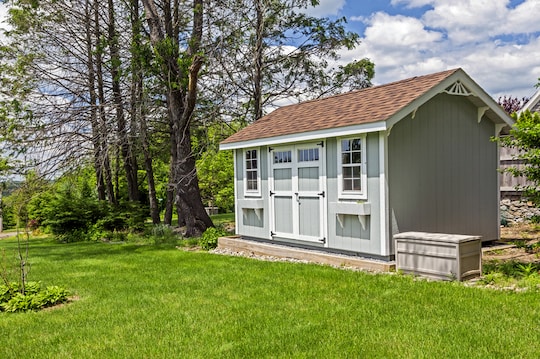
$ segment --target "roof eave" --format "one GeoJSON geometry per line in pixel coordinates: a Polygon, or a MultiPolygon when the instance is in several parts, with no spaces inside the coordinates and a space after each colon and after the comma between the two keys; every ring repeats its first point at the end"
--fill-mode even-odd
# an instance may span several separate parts
{"type": "Polygon", "coordinates": [[[344,137],[359,134],[383,131],[387,129],[386,121],[378,121],[364,124],[327,129],[279,136],[227,143],[220,143],[220,150],[231,150],[256,147],[275,145],[280,145],[288,143],[318,140],[331,137],[344,137]]]}

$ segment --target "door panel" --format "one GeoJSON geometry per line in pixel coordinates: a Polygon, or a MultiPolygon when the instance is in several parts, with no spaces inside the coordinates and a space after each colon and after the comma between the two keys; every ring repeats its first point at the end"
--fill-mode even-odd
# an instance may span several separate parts
{"type": "Polygon", "coordinates": [[[293,204],[293,200],[292,196],[275,196],[274,202],[275,204],[275,232],[282,233],[293,234],[293,215],[292,210],[293,204]]]}
{"type": "Polygon", "coordinates": [[[292,192],[292,168],[281,168],[279,169],[274,169],[274,191],[285,191],[292,192]]]}
{"type": "Polygon", "coordinates": [[[308,191],[313,191],[320,192],[319,167],[305,167],[303,168],[298,168],[298,188],[299,192],[308,191]]]}
{"type": "Polygon", "coordinates": [[[320,232],[320,222],[321,218],[320,213],[320,199],[315,197],[305,197],[299,196],[299,236],[321,237],[320,232]]]}
{"type": "Polygon", "coordinates": [[[272,233],[279,237],[310,241],[324,241],[324,185],[322,148],[317,144],[283,147],[272,150],[272,167],[270,172],[273,176],[270,182],[271,186],[271,202],[273,206],[272,233]]]}

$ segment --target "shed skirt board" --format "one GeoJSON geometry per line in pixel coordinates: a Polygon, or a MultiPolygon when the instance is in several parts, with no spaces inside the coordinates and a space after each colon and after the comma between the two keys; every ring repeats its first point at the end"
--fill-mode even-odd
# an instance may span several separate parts
{"type": "Polygon", "coordinates": [[[275,148],[271,149],[270,159],[271,163],[270,177],[269,181],[271,194],[270,201],[272,207],[270,220],[272,237],[315,242],[324,241],[323,227],[324,212],[324,188],[323,163],[324,153],[319,144],[308,144],[275,148]]]}
{"type": "Polygon", "coordinates": [[[310,249],[253,240],[240,237],[220,237],[218,240],[218,248],[226,249],[237,252],[242,252],[251,254],[284,258],[291,258],[340,267],[353,267],[371,271],[384,272],[395,271],[395,262],[381,259],[374,259],[339,253],[328,252],[327,248],[315,249],[310,249]]]}

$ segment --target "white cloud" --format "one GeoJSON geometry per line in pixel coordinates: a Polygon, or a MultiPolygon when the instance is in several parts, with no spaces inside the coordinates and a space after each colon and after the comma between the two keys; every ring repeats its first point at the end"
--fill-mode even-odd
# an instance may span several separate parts
{"type": "Polygon", "coordinates": [[[419,19],[399,15],[395,16],[391,16],[385,13],[380,12],[373,15],[367,22],[368,26],[365,32],[366,38],[384,48],[401,48],[405,47],[410,49],[421,50],[431,47],[431,43],[441,40],[442,34],[438,32],[427,30],[419,19]]]}
{"type": "Polygon", "coordinates": [[[540,12],[540,0],[527,0],[513,9],[509,7],[509,0],[393,0],[392,4],[412,8],[430,5],[430,9],[415,17],[400,15],[391,15],[381,12],[373,14],[369,17],[355,17],[367,25],[360,46],[354,50],[343,54],[344,61],[368,57],[375,63],[376,75],[374,81],[377,85],[413,76],[459,67],[463,68],[489,93],[496,98],[501,95],[530,96],[536,91],[534,87],[540,76],[540,22],[537,17],[540,12]],[[521,39],[518,44],[516,34],[521,39]]]}
{"type": "Polygon", "coordinates": [[[319,17],[323,17],[335,15],[338,15],[339,11],[342,9],[345,4],[346,0],[320,0],[318,5],[315,7],[311,7],[306,10],[306,13],[312,16],[319,17]]]}
{"type": "Polygon", "coordinates": [[[508,8],[509,0],[434,0],[433,9],[428,11],[422,16],[422,20],[425,25],[433,28],[444,29],[448,34],[448,38],[456,44],[471,42],[483,41],[492,37],[505,34],[530,33],[540,30],[540,23],[537,16],[540,12],[540,2],[536,0],[528,0],[514,9],[508,8]]]}

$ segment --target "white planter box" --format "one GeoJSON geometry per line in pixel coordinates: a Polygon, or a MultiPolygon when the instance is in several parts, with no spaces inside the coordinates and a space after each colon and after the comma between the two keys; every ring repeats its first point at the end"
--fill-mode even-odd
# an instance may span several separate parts
{"type": "Polygon", "coordinates": [[[447,280],[466,280],[481,275],[481,236],[475,236],[434,233],[414,232],[405,232],[394,236],[395,242],[396,270],[436,279],[447,280]]]}

